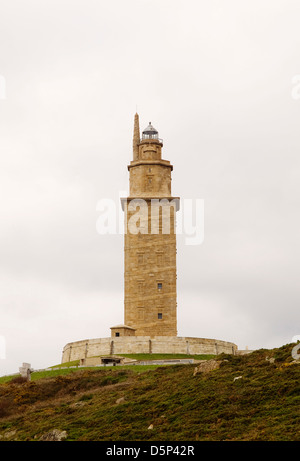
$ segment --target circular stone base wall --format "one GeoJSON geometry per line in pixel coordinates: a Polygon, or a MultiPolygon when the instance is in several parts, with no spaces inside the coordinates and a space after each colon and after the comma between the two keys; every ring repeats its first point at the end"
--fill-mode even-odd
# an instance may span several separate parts
{"type": "Polygon", "coordinates": [[[212,354],[216,355],[221,353],[236,354],[238,349],[236,345],[230,342],[220,340],[190,337],[177,337],[157,336],[153,337],[147,336],[125,336],[121,337],[116,337],[89,339],[69,343],[63,348],[62,363],[94,356],[109,355],[136,354],[142,353],[147,354],[151,353],[180,354],[196,355],[197,354],[212,354]]]}

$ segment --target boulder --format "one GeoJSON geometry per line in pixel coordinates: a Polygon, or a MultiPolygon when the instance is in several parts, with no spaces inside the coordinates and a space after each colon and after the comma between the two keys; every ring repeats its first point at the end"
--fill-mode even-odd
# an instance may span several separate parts
{"type": "Polygon", "coordinates": [[[66,431],[62,431],[57,429],[54,429],[44,434],[39,440],[42,441],[61,441],[67,438],[67,433],[66,431]]]}
{"type": "Polygon", "coordinates": [[[194,370],[193,376],[195,376],[200,373],[207,373],[211,371],[219,368],[222,361],[213,359],[209,360],[203,360],[194,370]]]}

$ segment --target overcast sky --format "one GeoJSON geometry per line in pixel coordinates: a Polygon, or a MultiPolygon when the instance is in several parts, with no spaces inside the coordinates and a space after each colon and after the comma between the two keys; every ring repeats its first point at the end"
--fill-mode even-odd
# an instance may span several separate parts
{"type": "Polygon", "coordinates": [[[5,357],[0,358],[0,375],[17,371],[22,362],[28,362],[36,369],[60,363],[62,349],[69,341],[110,336],[110,327],[123,321],[123,236],[97,234],[98,202],[105,198],[118,202],[121,191],[128,190],[128,164],[132,158],[133,115],[139,110],[141,130],[151,121],[164,141],[163,156],[174,165],[172,185],[173,195],[186,199],[204,201],[204,242],[199,245],[187,245],[184,234],[178,237],[178,335],[220,339],[234,342],[240,349],[271,348],[292,342],[293,336],[300,334],[299,256],[300,204],[300,102],[297,81],[300,70],[300,5],[298,0],[115,0],[110,2],[101,0],[2,0],[0,16],[0,316],[0,335],[6,346],[5,357]]]}

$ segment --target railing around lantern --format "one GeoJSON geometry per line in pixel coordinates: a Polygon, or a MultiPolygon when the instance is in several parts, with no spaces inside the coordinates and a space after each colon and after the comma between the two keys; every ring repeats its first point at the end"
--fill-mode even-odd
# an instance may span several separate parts
{"type": "Polygon", "coordinates": [[[144,140],[151,140],[160,141],[158,142],[163,143],[163,139],[156,137],[152,135],[144,135],[142,136],[144,137],[140,138],[140,142],[142,142],[144,140]]]}

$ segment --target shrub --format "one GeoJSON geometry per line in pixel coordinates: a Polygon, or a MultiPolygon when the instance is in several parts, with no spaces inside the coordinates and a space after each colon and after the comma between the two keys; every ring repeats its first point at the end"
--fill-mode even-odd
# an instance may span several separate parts
{"type": "Polygon", "coordinates": [[[4,417],[10,414],[10,410],[12,405],[12,400],[8,397],[3,397],[0,401],[0,418],[3,417],[4,417]]]}
{"type": "Polygon", "coordinates": [[[86,394],[82,396],[79,400],[80,401],[84,401],[91,400],[93,398],[93,394],[86,394]]]}
{"type": "Polygon", "coordinates": [[[16,376],[18,377],[12,378],[9,382],[9,384],[22,384],[27,383],[27,378],[20,376],[16,376]]]}

